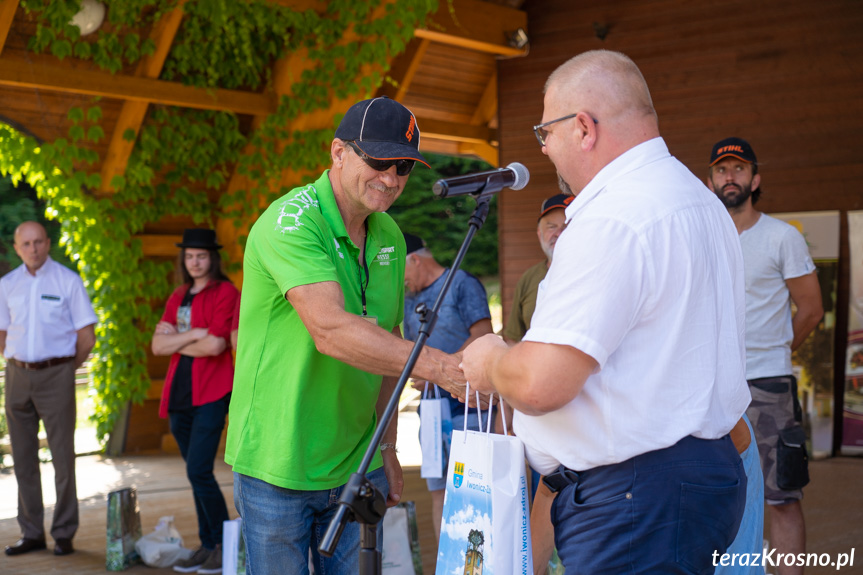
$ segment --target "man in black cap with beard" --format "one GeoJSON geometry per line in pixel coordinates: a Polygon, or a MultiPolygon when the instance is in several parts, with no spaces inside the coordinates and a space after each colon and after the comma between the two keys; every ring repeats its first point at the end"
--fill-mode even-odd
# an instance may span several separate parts
{"type": "MultiPolygon", "coordinates": [[[[754,208],[761,195],[757,158],[749,143],[741,138],[731,137],[717,142],[712,149],[707,184],[727,208],[738,230],[743,253],[746,290],[746,376],[753,399],[746,412],[754,428],[765,482],[764,493],[770,512],[770,544],[781,555],[805,553],[805,527],[801,504],[802,488],[808,481],[806,437],[801,425],[802,413],[797,397],[796,378],[792,375],[791,354],[817,326],[823,314],[820,286],[806,241],[797,229],[754,208]],[[791,301],[798,310],[792,319],[791,301]]],[[[802,567],[777,565],[779,575],[804,572],[802,567]]]]}

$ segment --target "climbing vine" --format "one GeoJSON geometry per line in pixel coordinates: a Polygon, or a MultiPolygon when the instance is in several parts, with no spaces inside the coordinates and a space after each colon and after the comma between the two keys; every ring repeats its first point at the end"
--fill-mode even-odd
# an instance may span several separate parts
{"type": "MultiPolygon", "coordinates": [[[[259,91],[273,86],[273,62],[296,55],[306,64],[274,111],[250,132],[247,121],[232,113],[153,105],[140,132],[123,134],[135,145],[124,174],[112,179],[113,195],[98,195],[101,183],[96,146],[106,138],[100,101],[95,98],[89,106],[68,110],[71,126],[67,137],[44,143],[0,123],[0,171],[20,181],[24,177],[47,203],[48,217],[62,222],[61,242],[75,260],[99,316],[92,374],[97,396],[95,415],[98,437],[105,439],[129,401],[142,402],[150,385],[146,354],[152,331],[171,288],[171,263],[145,259],[139,235],[167,216],[189,216],[198,225],[214,226],[218,218],[230,218],[240,230],[249,225],[264,205],[300,181],[274,186],[284,171],[316,170],[327,163],[332,130],[293,130],[292,123],[299,116],[329,107],[331,97],[367,97],[381,83],[388,61],[403,50],[416,29],[437,6],[437,0],[397,0],[393,2],[328,1],[324,12],[298,11],[266,0],[189,0],[182,3],[183,20],[159,78],[200,87],[259,91]],[[244,176],[249,185],[230,194],[223,193],[233,170],[244,176]]],[[[70,22],[81,0],[22,0],[21,5],[37,25],[28,50],[90,61],[109,73],[130,73],[143,56],[153,54],[155,47],[147,32],[160,17],[180,4],[179,0],[106,0],[107,20],[98,32],[84,38],[70,22]]]]}

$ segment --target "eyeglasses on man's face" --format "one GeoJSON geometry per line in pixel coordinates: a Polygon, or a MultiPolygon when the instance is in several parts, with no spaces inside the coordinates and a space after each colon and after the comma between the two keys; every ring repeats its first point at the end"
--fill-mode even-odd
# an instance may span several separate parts
{"type": "MultiPolygon", "coordinates": [[[[542,147],[546,146],[546,140],[550,132],[546,128],[551,125],[556,123],[576,117],[580,112],[575,113],[542,123],[533,127],[533,130],[539,143],[542,147]]],[[[595,125],[598,123],[597,119],[591,117],[595,125]]]]}
{"type": "Polygon", "coordinates": [[[384,172],[394,165],[396,166],[396,172],[398,176],[406,176],[410,174],[416,164],[415,160],[409,159],[392,159],[382,160],[373,158],[369,156],[364,152],[352,141],[345,142],[363,161],[368,166],[377,171],[384,172]]]}

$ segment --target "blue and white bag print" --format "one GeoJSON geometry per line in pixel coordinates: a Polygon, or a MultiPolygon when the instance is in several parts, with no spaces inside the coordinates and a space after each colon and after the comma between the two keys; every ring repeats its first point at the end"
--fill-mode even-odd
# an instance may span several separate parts
{"type": "MultiPolygon", "coordinates": [[[[492,410],[490,406],[484,431],[459,430],[454,431],[449,462],[436,571],[436,575],[449,575],[453,573],[481,573],[485,575],[533,575],[533,570],[529,512],[529,492],[525,469],[524,448],[520,438],[509,436],[490,433],[492,410]]],[[[477,410],[482,430],[481,414],[477,410]]]]}
{"type": "Polygon", "coordinates": [[[435,397],[431,396],[428,382],[426,382],[425,390],[422,397],[419,410],[421,423],[420,428],[420,440],[422,456],[421,471],[421,478],[442,478],[446,472],[445,465],[445,443],[449,443],[452,433],[452,426],[449,400],[441,397],[439,387],[433,384],[435,397]]]}

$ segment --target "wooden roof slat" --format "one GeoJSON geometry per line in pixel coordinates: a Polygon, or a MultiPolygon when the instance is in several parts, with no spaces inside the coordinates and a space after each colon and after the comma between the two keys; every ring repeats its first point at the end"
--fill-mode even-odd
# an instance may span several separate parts
{"type": "Polygon", "coordinates": [[[483,124],[487,125],[497,115],[497,73],[494,71],[482,95],[471,123],[474,124],[483,124]]]}
{"type": "MultiPolygon", "coordinates": [[[[145,118],[149,103],[145,101],[125,101],[113,131],[107,154],[103,162],[101,174],[102,177],[100,191],[105,194],[114,190],[110,182],[115,176],[124,174],[138,133],[145,118]],[[124,135],[130,130],[136,136],[128,140],[124,135]]],[[[161,72],[182,20],[184,0],[180,0],[174,9],[162,16],[154,26],[150,36],[156,47],[153,54],[142,59],[136,71],[136,76],[156,79],[161,72]]]]}
{"type": "Polygon", "coordinates": [[[446,122],[427,118],[417,117],[417,123],[421,128],[423,138],[431,138],[478,144],[487,144],[493,141],[497,141],[497,131],[484,126],[473,126],[465,124],[446,122]]]}
{"type": "Polygon", "coordinates": [[[488,143],[478,143],[470,142],[468,143],[460,143],[458,149],[459,154],[470,155],[476,156],[493,166],[499,166],[499,151],[497,147],[495,147],[488,143]]]}
{"type": "Polygon", "coordinates": [[[478,0],[452,0],[452,11],[449,2],[440,2],[437,12],[429,17],[428,27],[415,30],[416,37],[440,43],[458,46],[485,53],[510,56],[524,56],[527,52],[526,48],[515,48],[508,45],[506,41],[508,35],[520,28],[527,30],[527,12],[504,6],[478,0]]]}
{"type": "Polygon", "coordinates": [[[173,257],[177,255],[178,251],[176,244],[182,242],[182,235],[169,235],[143,234],[135,237],[141,240],[143,255],[149,257],[173,257]]]}
{"type": "Polygon", "coordinates": [[[31,88],[113,98],[200,109],[227,111],[244,114],[267,114],[276,111],[276,101],[271,95],[233,90],[197,88],[176,83],[152,79],[117,75],[99,71],[75,69],[38,62],[6,59],[0,58],[0,85],[31,88]]]}
{"type": "Polygon", "coordinates": [[[399,86],[395,98],[398,102],[402,100],[410,87],[424,57],[430,43],[429,39],[421,39],[416,51],[412,56],[407,69],[399,82],[399,86]]]}

